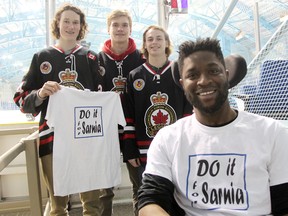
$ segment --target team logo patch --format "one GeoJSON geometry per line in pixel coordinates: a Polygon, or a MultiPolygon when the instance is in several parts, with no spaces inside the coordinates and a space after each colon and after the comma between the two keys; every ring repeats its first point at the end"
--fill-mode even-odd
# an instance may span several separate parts
{"type": "Polygon", "coordinates": [[[99,66],[99,72],[101,76],[104,76],[106,71],[104,67],[103,66],[99,66]]]}
{"type": "Polygon", "coordinates": [[[169,99],[167,94],[159,92],[155,94],[151,95],[150,100],[152,104],[151,105],[146,111],[144,118],[145,125],[146,129],[146,134],[151,138],[155,137],[155,136],[160,129],[175,122],[177,118],[176,113],[172,107],[168,104],[168,99],[169,99]]]}
{"type": "Polygon", "coordinates": [[[114,87],[113,87],[111,91],[118,92],[116,93],[123,94],[126,87],[126,85],[127,79],[121,76],[117,76],[119,77],[114,77],[112,81],[114,87]]]}
{"type": "Polygon", "coordinates": [[[75,71],[71,71],[68,68],[64,70],[66,71],[61,71],[59,74],[59,79],[62,81],[58,84],[65,86],[74,88],[82,90],[84,90],[84,86],[79,82],[77,81],[78,75],[79,74],[75,71]]]}
{"type": "Polygon", "coordinates": [[[133,82],[133,86],[135,90],[140,91],[144,88],[145,84],[145,81],[142,79],[137,79],[133,82]]]}
{"type": "Polygon", "coordinates": [[[52,69],[52,65],[47,61],[43,62],[40,66],[40,70],[42,74],[49,74],[50,73],[52,69]]]}

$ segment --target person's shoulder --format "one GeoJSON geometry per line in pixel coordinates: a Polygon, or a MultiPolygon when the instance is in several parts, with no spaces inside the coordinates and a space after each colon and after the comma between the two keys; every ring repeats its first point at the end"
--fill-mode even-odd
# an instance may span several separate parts
{"type": "Polygon", "coordinates": [[[260,120],[265,121],[269,121],[276,122],[276,120],[272,118],[257,114],[245,111],[238,111],[240,117],[242,118],[249,119],[260,120]]]}
{"type": "MultiPolygon", "coordinates": [[[[109,60],[109,59],[106,53],[102,50],[98,52],[98,56],[100,60],[100,63],[101,61],[104,65],[106,63],[103,63],[109,60]]],[[[112,61],[111,59],[110,61],[112,61]]]]}
{"type": "MultiPolygon", "coordinates": [[[[187,117],[182,118],[171,124],[164,127],[160,129],[154,138],[155,139],[161,140],[160,142],[164,141],[163,142],[161,145],[166,145],[165,143],[177,142],[175,141],[177,140],[181,140],[184,134],[187,133],[187,130],[190,134],[191,130],[191,116],[187,116],[187,117]]],[[[172,146],[168,145],[169,146],[171,146],[167,148],[169,148],[172,146]]]]}
{"type": "Polygon", "coordinates": [[[264,127],[278,127],[283,128],[285,127],[283,123],[282,125],[280,121],[275,119],[271,117],[263,116],[258,114],[252,113],[245,111],[239,111],[238,110],[239,114],[240,121],[245,122],[250,124],[255,125],[255,127],[259,128],[264,127]]]}
{"type": "Polygon", "coordinates": [[[40,50],[35,53],[34,54],[34,58],[44,59],[52,57],[50,58],[54,58],[55,54],[56,56],[59,51],[57,50],[52,46],[49,46],[40,50]]]}
{"type": "Polygon", "coordinates": [[[142,50],[136,49],[133,53],[137,55],[142,58],[145,58],[142,52],[140,51],[142,50]]]}
{"type": "Polygon", "coordinates": [[[79,46],[79,52],[80,50],[82,54],[83,52],[86,56],[87,54],[88,59],[90,59],[94,61],[99,59],[99,55],[93,50],[86,47],[81,46],[80,48],[79,46]]]}
{"type": "MultiPolygon", "coordinates": [[[[87,52],[90,53],[91,53],[97,56],[99,55],[97,52],[91,49],[88,49],[87,52]]],[[[87,49],[86,47],[85,49],[87,49]]]]}
{"type": "Polygon", "coordinates": [[[35,54],[39,55],[53,52],[55,51],[55,48],[53,46],[49,46],[47,47],[42,49],[36,52],[35,54]]]}
{"type": "Polygon", "coordinates": [[[169,125],[162,128],[163,132],[161,133],[166,133],[170,131],[171,132],[173,133],[179,131],[183,131],[184,129],[185,128],[190,126],[192,121],[193,115],[189,115],[191,116],[187,116],[179,119],[175,122],[169,125]]]}
{"type": "Polygon", "coordinates": [[[99,57],[101,55],[105,56],[106,55],[104,51],[102,50],[98,52],[99,57]]]}
{"type": "Polygon", "coordinates": [[[143,64],[139,65],[139,66],[135,68],[131,71],[130,72],[131,75],[134,76],[137,74],[138,74],[142,73],[144,66],[143,68],[143,64]]]}
{"type": "Polygon", "coordinates": [[[186,116],[179,119],[174,123],[170,125],[176,127],[182,126],[186,126],[190,125],[191,122],[194,117],[193,113],[192,115],[186,116]]]}
{"type": "Polygon", "coordinates": [[[88,47],[80,45],[77,49],[77,51],[85,52],[88,53],[92,53],[97,54],[95,51],[88,47]]]}
{"type": "Polygon", "coordinates": [[[135,51],[130,54],[130,56],[137,57],[140,61],[144,63],[145,61],[146,63],[146,59],[144,55],[141,51],[142,50],[136,49],[135,51]]]}

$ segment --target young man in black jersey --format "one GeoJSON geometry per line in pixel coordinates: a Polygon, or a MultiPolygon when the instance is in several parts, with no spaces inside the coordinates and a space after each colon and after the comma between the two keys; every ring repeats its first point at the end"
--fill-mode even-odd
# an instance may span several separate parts
{"type": "Polygon", "coordinates": [[[161,27],[153,25],[146,28],[143,34],[143,41],[142,50],[147,60],[145,63],[130,72],[127,84],[127,92],[125,95],[125,114],[127,125],[124,129],[124,144],[123,153],[124,159],[128,161],[133,167],[138,167],[139,171],[140,180],[146,164],[146,154],[152,140],[160,129],[175,122],[176,120],[192,113],[192,107],[187,101],[184,95],[183,89],[178,86],[174,81],[172,73],[172,61],[168,60],[172,50],[172,45],[169,37],[166,31],[161,27]]]}
{"type": "MultiPolygon", "coordinates": [[[[130,13],[126,10],[112,10],[107,17],[107,24],[108,34],[110,35],[110,39],[106,40],[99,55],[103,74],[104,72],[104,80],[105,86],[104,91],[114,91],[120,94],[122,103],[123,105],[125,102],[124,93],[126,90],[127,79],[129,72],[143,63],[145,59],[141,53],[136,47],[134,40],[130,37],[132,29],[132,19],[130,13]]],[[[140,185],[141,181],[138,174],[138,167],[133,166],[124,159],[126,163],[133,189],[133,203],[135,215],[136,215],[135,208],[137,200],[137,191],[140,185]]],[[[109,200],[110,206],[105,207],[106,211],[106,215],[111,215],[112,209],[112,200],[114,196],[113,189],[111,188],[101,190],[102,192],[101,199],[109,200]]],[[[123,128],[119,127],[119,135],[121,148],[123,152],[123,128]]]]}
{"type": "MultiPolygon", "coordinates": [[[[52,25],[52,33],[57,41],[55,45],[46,48],[34,54],[28,73],[23,78],[22,83],[17,90],[14,96],[15,103],[19,106],[21,111],[25,113],[31,113],[35,116],[41,112],[39,127],[39,135],[40,139],[39,152],[42,167],[46,185],[49,193],[50,209],[50,216],[68,215],[67,204],[68,200],[68,196],[55,196],[53,185],[53,150],[54,134],[53,129],[47,125],[47,120],[45,119],[49,97],[61,89],[61,85],[67,86],[83,90],[88,89],[92,91],[97,91],[102,89],[102,78],[100,74],[98,54],[82,46],[77,42],[83,39],[87,31],[87,25],[84,13],[76,6],[69,4],[65,4],[57,10],[52,25]]],[[[99,196],[100,190],[94,190],[80,193],[83,210],[83,215],[100,215],[99,209],[100,205],[99,196]]]]}

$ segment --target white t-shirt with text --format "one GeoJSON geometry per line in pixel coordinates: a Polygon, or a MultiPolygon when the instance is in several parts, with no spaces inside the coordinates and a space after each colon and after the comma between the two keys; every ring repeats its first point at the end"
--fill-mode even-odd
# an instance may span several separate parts
{"type": "Polygon", "coordinates": [[[276,185],[288,182],[288,130],[275,120],[245,112],[239,111],[238,117],[234,121],[227,125],[220,127],[210,127],[203,125],[196,119],[194,114],[179,120],[175,123],[160,130],[154,139],[148,151],[148,159],[145,173],[157,175],[169,179],[175,186],[175,191],[174,195],[177,202],[185,211],[187,216],[200,216],[205,215],[209,216],[232,215],[268,215],[271,211],[270,186],[276,185]]]}
{"type": "Polygon", "coordinates": [[[126,126],[126,124],[119,95],[114,92],[100,92],[84,91],[66,87],[62,87],[59,91],[50,97],[46,117],[48,126],[54,129],[53,162],[53,173],[54,191],[55,195],[60,196],[93,190],[103,188],[109,188],[117,185],[121,183],[120,155],[120,150],[118,132],[118,125],[126,126]]]}

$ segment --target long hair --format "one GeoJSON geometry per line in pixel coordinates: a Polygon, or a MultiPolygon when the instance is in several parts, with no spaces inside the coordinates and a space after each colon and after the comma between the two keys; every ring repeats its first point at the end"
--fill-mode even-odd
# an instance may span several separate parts
{"type": "Polygon", "coordinates": [[[165,40],[168,42],[168,47],[166,47],[165,52],[167,56],[167,58],[169,57],[172,52],[172,44],[171,42],[168,34],[162,27],[154,25],[149,26],[145,31],[144,30],[142,44],[142,48],[141,50],[144,55],[146,58],[147,60],[148,58],[148,54],[149,56],[147,49],[145,48],[146,40],[146,35],[149,30],[152,29],[158,30],[164,33],[165,40]]]}
{"type": "Polygon", "coordinates": [[[83,13],[81,9],[71,4],[67,3],[65,4],[57,10],[57,11],[51,25],[52,35],[57,39],[61,38],[60,37],[60,34],[59,23],[63,12],[69,10],[74,12],[80,16],[80,26],[81,26],[79,34],[76,39],[78,40],[82,40],[85,36],[87,31],[88,31],[88,26],[86,22],[85,14],[83,13]]]}

